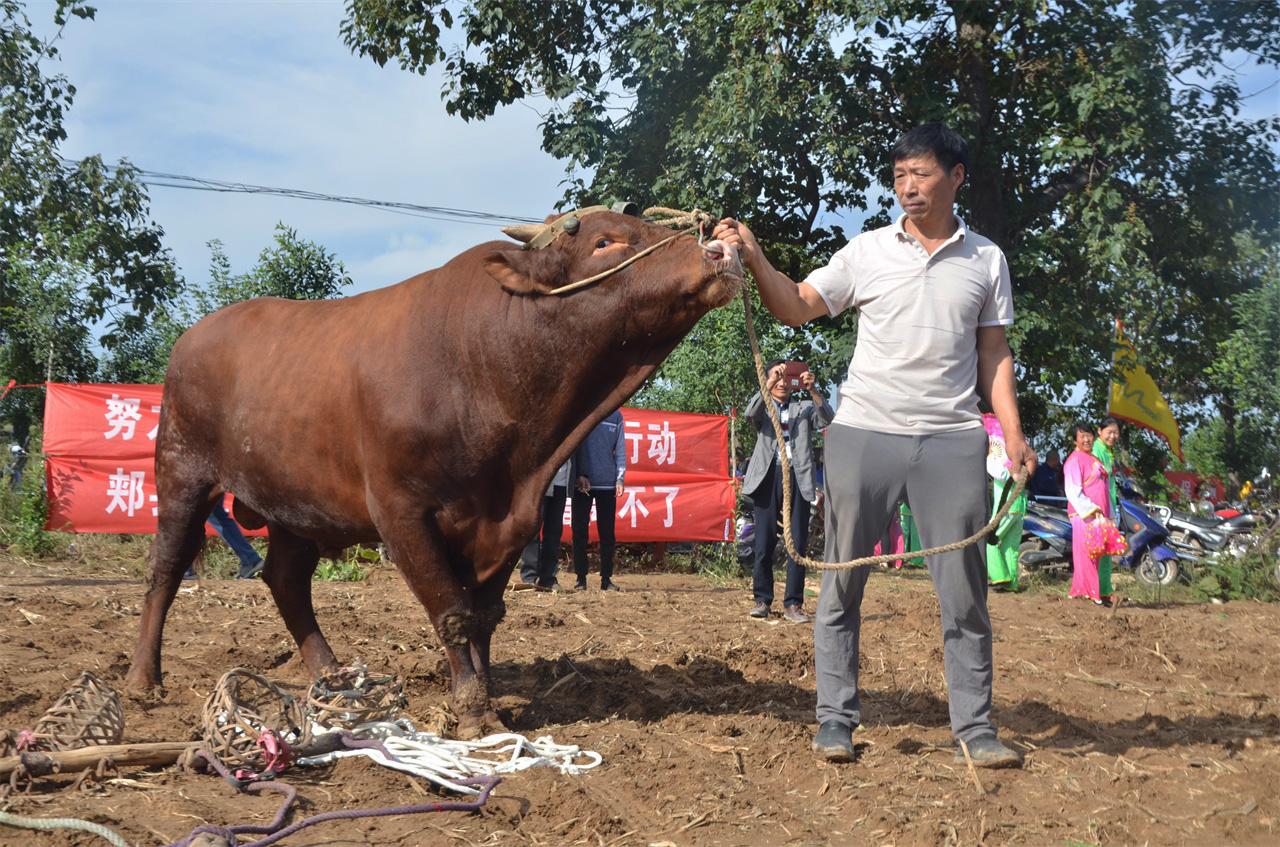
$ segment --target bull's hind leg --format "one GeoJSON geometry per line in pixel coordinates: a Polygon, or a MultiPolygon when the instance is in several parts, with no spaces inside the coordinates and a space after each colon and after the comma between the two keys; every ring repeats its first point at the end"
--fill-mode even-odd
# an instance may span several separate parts
{"type": "Polygon", "coordinates": [[[338,662],[322,633],[315,615],[312,594],[312,578],[318,564],[319,550],[315,542],[302,538],[275,524],[269,524],[268,550],[263,575],[283,620],[299,649],[308,670],[314,677],[338,667],[338,662]]]}
{"type": "Polygon", "coordinates": [[[134,690],[145,690],[159,685],[161,680],[161,644],[166,616],[180,586],[183,574],[192,564],[205,542],[204,524],[212,507],[212,485],[187,482],[170,482],[170,476],[160,474],[158,481],[160,492],[160,506],[157,533],[149,549],[148,589],[144,600],[139,637],[126,680],[127,687],[134,690]]]}

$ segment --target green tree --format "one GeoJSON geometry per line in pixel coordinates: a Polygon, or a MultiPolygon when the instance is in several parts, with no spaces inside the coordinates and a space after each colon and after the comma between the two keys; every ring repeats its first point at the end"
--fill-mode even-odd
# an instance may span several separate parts
{"type": "Polygon", "coordinates": [[[233,276],[221,243],[215,240],[209,244],[212,254],[209,285],[195,293],[195,302],[201,316],[241,300],[268,296],[289,299],[326,299],[338,296],[352,282],[337,254],[326,251],[319,243],[299,238],[296,230],[279,222],[274,231],[273,244],[262,250],[254,267],[244,274],[233,276]]]}
{"type": "MultiPolygon", "coordinates": [[[[178,283],[169,252],[161,245],[162,229],[150,220],[148,195],[127,162],[109,169],[98,156],[67,164],[59,155],[59,145],[66,137],[64,123],[76,90],[62,74],[47,74],[41,64],[58,60],[57,35],[45,42],[35,35],[18,0],[0,0],[0,351],[2,375],[23,382],[92,377],[94,337],[109,348],[122,334],[141,330],[150,314],[173,295],[178,283]]],[[[9,423],[16,441],[24,443],[43,406],[43,396],[33,392],[12,392],[0,406],[0,420],[9,423]]],[[[94,8],[72,0],[59,0],[53,16],[59,33],[71,18],[92,19],[94,8]]]]}
{"type": "Polygon", "coordinates": [[[1280,250],[1256,250],[1256,268],[1262,281],[1258,287],[1241,292],[1231,301],[1233,330],[1216,348],[1217,355],[1206,377],[1221,388],[1219,414],[1196,429],[1187,439],[1186,452],[1187,463],[1200,473],[1214,475],[1237,484],[1254,477],[1262,467],[1280,467],[1280,250]]]}
{"type": "MultiPolygon", "coordinates": [[[[1256,283],[1238,273],[1238,232],[1275,242],[1278,120],[1245,121],[1238,76],[1224,61],[1248,59],[1273,68],[1280,59],[1280,29],[1275,1],[1238,3],[1156,0],[1005,0],[989,3],[930,0],[746,0],[711,3],[694,0],[471,0],[455,16],[446,0],[349,0],[341,37],[355,53],[419,72],[443,63],[445,107],[466,119],[484,119],[505,103],[545,96],[542,147],[568,164],[567,204],[612,197],[656,198],[666,205],[727,210],[749,222],[781,269],[799,279],[847,239],[838,215],[868,213],[867,227],[888,221],[888,150],[897,134],[921,122],[940,119],[971,140],[972,175],[958,202],[970,226],[1001,244],[1010,258],[1020,317],[1012,332],[1028,427],[1035,430],[1052,402],[1064,402],[1082,378],[1100,410],[1110,373],[1112,318],[1124,319],[1155,377],[1186,410],[1218,398],[1222,389],[1205,378],[1213,353],[1232,325],[1226,299],[1256,283]]],[[[848,338],[852,319],[804,329],[801,336],[848,338]]]]}

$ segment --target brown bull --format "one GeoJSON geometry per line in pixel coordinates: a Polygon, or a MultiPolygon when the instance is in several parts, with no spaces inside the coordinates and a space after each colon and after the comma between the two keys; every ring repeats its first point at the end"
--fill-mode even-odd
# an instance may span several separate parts
{"type": "Polygon", "coordinates": [[[673,232],[620,213],[597,212],[537,251],[497,241],[471,248],[442,267],[389,287],[346,299],[316,302],[258,299],[231,306],[200,321],[175,345],[167,374],[156,456],[159,516],[139,637],[127,683],[136,690],[160,684],[162,627],[183,575],[203,544],[205,519],[224,490],[236,493],[236,518],[271,531],[263,577],[312,675],[338,664],[316,621],[310,584],[321,550],[381,541],[429,617],[448,654],[459,736],[471,736],[501,724],[488,706],[490,637],[505,611],[502,596],[522,546],[535,531],[541,499],[553,473],[598,421],[632,395],[704,313],[731,300],[742,280],[736,256],[682,236],[595,285],[561,295],[548,295],[553,288],[602,272],[673,232]]]}

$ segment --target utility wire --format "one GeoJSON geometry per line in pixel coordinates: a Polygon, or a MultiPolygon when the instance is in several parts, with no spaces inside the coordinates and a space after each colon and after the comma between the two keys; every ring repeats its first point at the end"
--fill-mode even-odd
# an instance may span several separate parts
{"type": "MultiPolygon", "coordinates": [[[[264,194],[296,199],[330,202],[362,206],[405,215],[446,222],[475,224],[489,226],[505,223],[542,223],[542,218],[494,213],[467,209],[378,200],[299,189],[284,188],[132,168],[140,183],[150,186],[224,193],[264,194]]],[[[79,167],[79,162],[62,158],[61,163],[65,168],[72,169],[79,167]]],[[[103,163],[107,172],[118,172],[119,166],[103,163]]]]}

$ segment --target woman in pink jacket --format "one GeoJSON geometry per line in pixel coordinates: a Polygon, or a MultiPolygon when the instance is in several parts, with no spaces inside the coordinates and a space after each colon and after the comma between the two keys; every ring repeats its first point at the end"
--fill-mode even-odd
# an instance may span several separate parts
{"type": "Polygon", "coordinates": [[[1087,597],[1099,605],[1110,605],[1111,598],[1100,596],[1098,565],[1101,552],[1096,553],[1091,550],[1089,526],[1096,521],[1110,522],[1110,505],[1108,473],[1102,464],[1091,452],[1094,437],[1091,427],[1082,423],[1075,426],[1075,449],[1064,463],[1065,492],[1068,502],[1068,514],[1072,524],[1073,576],[1069,597],[1087,597]]]}

